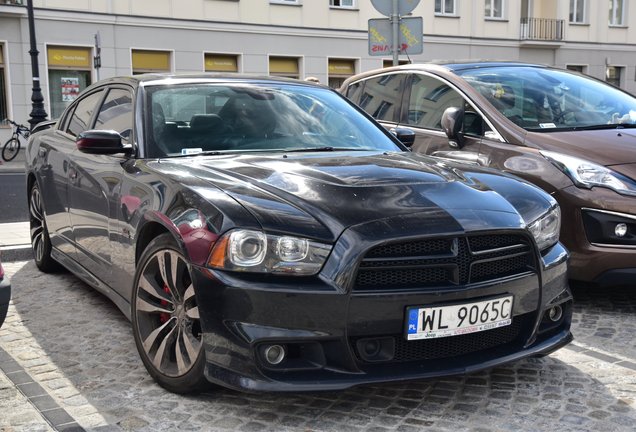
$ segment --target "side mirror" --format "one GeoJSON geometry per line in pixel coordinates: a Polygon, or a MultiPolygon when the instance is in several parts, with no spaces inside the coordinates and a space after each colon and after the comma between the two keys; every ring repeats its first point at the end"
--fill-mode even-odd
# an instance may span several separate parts
{"type": "Polygon", "coordinates": [[[415,133],[413,130],[406,128],[401,128],[393,128],[389,131],[401,141],[405,146],[409,148],[413,146],[415,139],[415,133]]]}
{"type": "Polygon", "coordinates": [[[89,130],[80,133],[76,140],[76,147],[82,152],[90,154],[111,154],[124,153],[129,154],[132,150],[132,146],[125,146],[122,142],[122,137],[118,132],[111,130],[89,130]]]}
{"type": "Polygon", "coordinates": [[[462,132],[464,120],[464,110],[461,108],[453,107],[449,107],[443,113],[441,121],[441,126],[449,139],[449,146],[456,148],[462,148],[464,143],[464,137],[462,132]]]}

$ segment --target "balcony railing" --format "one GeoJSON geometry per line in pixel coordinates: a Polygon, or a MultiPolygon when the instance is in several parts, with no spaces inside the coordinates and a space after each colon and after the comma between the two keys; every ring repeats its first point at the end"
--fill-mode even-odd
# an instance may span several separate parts
{"type": "Polygon", "coordinates": [[[4,4],[13,5],[22,5],[24,4],[24,0],[0,0],[0,5],[4,4]]]}
{"type": "Polygon", "coordinates": [[[521,18],[520,39],[523,40],[540,41],[553,42],[559,42],[563,40],[564,26],[564,20],[539,18],[521,18]]]}

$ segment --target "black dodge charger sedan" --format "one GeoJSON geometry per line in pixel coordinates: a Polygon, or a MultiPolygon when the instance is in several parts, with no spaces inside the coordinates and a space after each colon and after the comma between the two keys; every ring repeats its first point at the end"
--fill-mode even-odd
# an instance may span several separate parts
{"type": "Polygon", "coordinates": [[[173,392],[194,392],[210,382],[236,389],[294,391],[341,389],[358,384],[467,373],[529,356],[545,355],[569,342],[572,305],[566,275],[567,252],[558,241],[560,210],[554,199],[529,183],[488,169],[458,164],[411,153],[405,145],[413,137],[398,130],[392,134],[335,91],[317,85],[289,80],[234,76],[145,75],[104,80],[86,89],[51,127],[32,136],[27,149],[27,173],[32,242],[36,264],[44,272],[63,266],[112,300],[132,322],[134,339],[144,365],[158,383],[173,392]]]}

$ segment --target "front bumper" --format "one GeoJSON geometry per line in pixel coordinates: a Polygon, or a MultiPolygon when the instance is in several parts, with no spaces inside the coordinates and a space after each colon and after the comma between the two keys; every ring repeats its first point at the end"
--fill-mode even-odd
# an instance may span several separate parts
{"type": "Polygon", "coordinates": [[[636,215],[633,209],[636,198],[623,196],[605,188],[583,189],[572,186],[559,191],[555,197],[561,205],[563,227],[562,225],[561,240],[570,251],[569,271],[570,279],[602,286],[632,285],[636,274],[636,246],[627,239],[622,244],[612,237],[610,227],[604,225],[600,218],[605,214],[620,215],[606,220],[605,224],[609,225],[612,221],[625,223],[629,228],[627,237],[633,236],[636,231],[636,215]]]}
{"type": "MultiPolygon", "coordinates": [[[[332,284],[337,278],[294,278],[294,286],[289,285],[289,278],[227,273],[194,267],[193,272],[200,311],[206,362],[206,376],[211,382],[246,391],[301,391],[342,389],[361,384],[428,378],[469,373],[531,356],[547,354],[571,342],[572,297],[567,284],[567,251],[559,243],[538,259],[540,263],[536,272],[443,290],[431,289],[388,292],[357,292],[332,284]],[[410,306],[441,305],[494,298],[506,294],[514,294],[513,324],[502,329],[426,341],[406,341],[404,337],[406,308],[410,306]],[[378,341],[383,351],[385,344],[394,351],[387,357],[365,359],[358,344],[360,340],[378,341]],[[283,346],[288,356],[279,364],[267,364],[263,349],[273,345],[283,346]],[[556,305],[561,306],[562,316],[554,323],[547,318],[547,310],[556,305]]],[[[329,261],[348,262],[332,256],[329,261]]],[[[331,268],[327,263],[323,275],[331,268]]]]}
{"type": "Polygon", "coordinates": [[[0,282],[0,326],[2,326],[6,316],[8,309],[11,296],[11,287],[9,278],[5,276],[0,282]]]}

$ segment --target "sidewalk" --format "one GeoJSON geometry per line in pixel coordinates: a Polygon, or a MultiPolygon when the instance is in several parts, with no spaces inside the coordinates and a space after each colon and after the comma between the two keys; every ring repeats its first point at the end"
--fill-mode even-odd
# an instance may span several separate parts
{"type": "MultiPolygon", "coordinates": [[[[12,161],[8,162],[4,161],[0,156],[0,173],[21,173],[25,172],[25,150],[24,145],[27,144],[23,141],[22,145],[18,154],[12,161]]],[[[0,149],[1,152],[1,146],[0,149]]]]}
{"type": "Polygon", "coordinates": [[[29,222],[16,222],[12,223],[4,223],[0,224],[0,252],[2,255],[2,262],[19,261],[28,260],[32,259],[32,254],[30,241],[29,222]]]}

